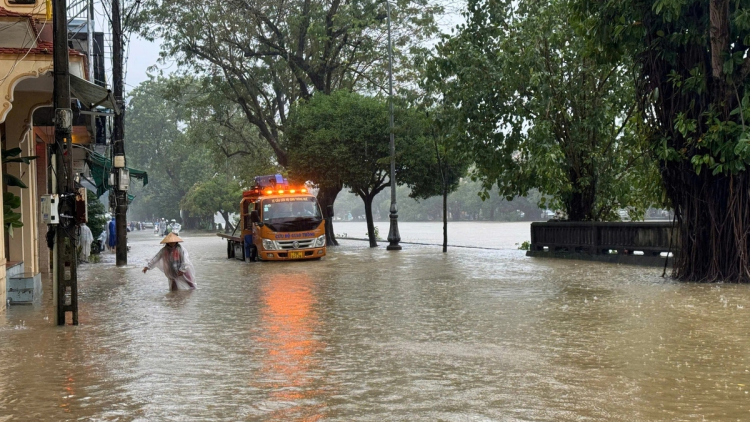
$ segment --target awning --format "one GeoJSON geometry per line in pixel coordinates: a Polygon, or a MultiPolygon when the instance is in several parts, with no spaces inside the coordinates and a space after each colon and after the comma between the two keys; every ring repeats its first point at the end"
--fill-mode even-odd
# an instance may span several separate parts
{"type": "Polygon", "coordinates": [[[118,115],[120,111],[110,90],[87,81],[71,74],[70,77],[70,88],[72,96],[76,98],[90,110],[92,110],[98,106],[113,110],[118,115]]]}
{"type": "MultiPolygon", "coordinates": [[[[96,185],[97,191],[97,197],[102,195],[112,187],[109,184],[109,175],[113,168],[112,161],[108,158],[95,152],[89,152],[87,162],[91,171],[92,176],[96,185]]],[[[148,184],[148,177],[146,171],[134,169],[128,167],[131,180],[134,178],[142,180],[144,186],[148,184]]]]}

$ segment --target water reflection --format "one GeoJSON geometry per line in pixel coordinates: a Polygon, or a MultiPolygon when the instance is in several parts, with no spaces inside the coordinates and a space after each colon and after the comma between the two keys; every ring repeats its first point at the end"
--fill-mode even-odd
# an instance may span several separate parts
{"type": "Polygon", "coordinates": [[[263,275],[260,284],[261,299],[260,318],[260,332],[254,339],[262,352],[260,371],[251,383],[269,392],[267,402],[263,404],[271,411],[271,419],[288,421],[297,420],[312,421],[322,419],[325,415],[323,382],[321,378],[319,351],[326,346],[316,337],[316,330],[321,323],[316,311],[317,298],[314,281],[306,273],[283,273],[263,275]]]}
{"type": "Polygon", "coordinates": [[[164,303],[171,308],[178,309],[182,307],[186,304],[193,294],[195,290],[172,290],[165,294],[164,299],[164,303]]]}

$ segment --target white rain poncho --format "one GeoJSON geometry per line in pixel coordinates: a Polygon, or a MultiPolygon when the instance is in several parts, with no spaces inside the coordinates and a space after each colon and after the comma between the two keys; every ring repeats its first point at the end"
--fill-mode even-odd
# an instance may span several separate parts
{"type": "Polygon", "coordinates": [[[82,248],[81,252],[80,257],[82,261],[87,262],[89,258],[92,243],[94,239],[91,231],[89,227],[84,223],[80,227],[80,233],[78,239],[78,245],[82,248]]]}
{"type": "Polygon", "coordinates": [[[108,231],[106,226],[105,226],[102,231],[98,238],[100,247],[99,251],[103,251],[106,247],[107,243],[107,233],[108,231]]]}
{"type": "Polygon", "coordinates": [[[158,268],[166,275],[169,280],[170,290],[187,290],[196,288],[195,275],[195,270],[189,258],[187,250],[177,244],[173,249],[165,245],[148,263],[147,268],[150,270],[154,268],[158,268]],[[181,271],[182,275],[178,275],[181,271]]]}

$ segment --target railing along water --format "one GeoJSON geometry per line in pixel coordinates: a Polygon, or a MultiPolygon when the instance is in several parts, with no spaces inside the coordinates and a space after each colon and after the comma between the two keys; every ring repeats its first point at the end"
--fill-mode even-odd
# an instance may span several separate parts
{"type": "Polygon", "coordinates": [[[676,255],[678,230],[669,222],[556,222],[531,223],[531,244],[526,256],[565,258],[624,263],[642,265],[663,265],[669,254],[676,255]]]}

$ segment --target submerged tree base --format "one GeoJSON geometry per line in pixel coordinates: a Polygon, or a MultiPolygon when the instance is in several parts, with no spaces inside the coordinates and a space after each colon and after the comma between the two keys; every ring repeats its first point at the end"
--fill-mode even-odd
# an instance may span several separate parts
{"type": "Polygon", "coordinates": [[[697,175],[682,171],[675,171],[665,176],[673,181],[668,191],[673,200],[679,225],[679,243],[680,254],[676,257],[673,278],[684,281],[742,283],[750,282],[750,268],[748,235],[750,231],[750,200],[748,177],[746,172],[728,176],[697,175]]]}

